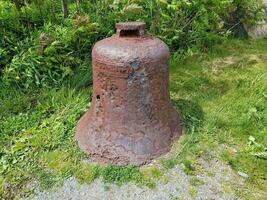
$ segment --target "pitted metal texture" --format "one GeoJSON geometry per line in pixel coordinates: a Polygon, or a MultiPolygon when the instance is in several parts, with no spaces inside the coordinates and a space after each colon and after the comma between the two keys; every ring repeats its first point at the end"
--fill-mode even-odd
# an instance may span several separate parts
{"type": "Polygon", "coordinates": [[[133,164],[134,165],[141,165],[149,162],[153,159],[169,151],[172,143],[181,133],[181,127],[178,114],[171,105],[169,94],[169,74],[168,65],[170,53],[167,45],[160,40],[149,36],[144,36],[144,28],[145,24],[140,22],[129,22],[116,24],[117,32],[111,38],[107,38],[96,43],[92,52],[93,74],[93,97],[91,106],[84,116],[80,119],[76,128],[76,138],[80,147],[86,152],[91,155],[91,158],[99,162],[110,163],[121,165],[133,164]]]}

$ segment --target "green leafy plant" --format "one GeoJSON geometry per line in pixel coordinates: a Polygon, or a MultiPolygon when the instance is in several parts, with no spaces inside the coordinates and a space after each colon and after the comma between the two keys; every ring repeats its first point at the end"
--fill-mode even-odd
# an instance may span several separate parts
{"type": "Polygon", "coordinates": [[[255,138],[256,137],[250,136],[249,137],[248,141],[249,139],[248,145],[249,145],[247,150],[251,153],[251,155],[255,156],[259,158],[264,159],[266,160],[267,158],[267,147],[266,147],[262,144],[257,142],[255,138]]]}
{"type": "Polygon", "coordinates": [[[16,85],[25,90],[32,88],[58,86],[79,70],[81,66],[90,66],[90,51],[94,43],[99,40],[112,35],[114,32],[114,24],[119,21],[145,21],[149,34],[155,35],[163,40],[170,46],[172,51],[176,51],[180,57],[191,55],[196,52],[210,49],[214,44],[222,41],[228,36],[230,31],[233,31],[237,24],[243,23],[252,24],[262,19],[262,6],[259,0],[257,1],[250,0],[245,2],[238,0],[211,0],[207,1],[191,0],[167,0],[135,1],[121,0],[109,1],[111,0],[80,2],[79,12],[75,2],[69,1],[69,18],[63,19],[60,2],[52,1],[21,2],[19,6],[9,1],[0,0],[0,26],[1,30],[0,37],[3,38],[0,43],[0,68],[2,72],[2,80],[8,84],[16,85]]]}

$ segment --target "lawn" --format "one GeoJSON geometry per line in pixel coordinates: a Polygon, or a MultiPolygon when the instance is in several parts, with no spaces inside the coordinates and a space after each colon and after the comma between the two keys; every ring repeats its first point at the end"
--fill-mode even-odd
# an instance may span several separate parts
{"type": "MultiPolygon", "coordinates": [[[[267,188],[267,39],[260,40],[229,40],[215,47],[207,53],[191,56],[181,61],[178,55],[173,54],[170,64],[170,92],[173,104],[181,114],[184,128],[184,135],[174,145],[172,152],[159,160],[161,167],[142,168],[131,166],[122,167],[112,166],[102,166],[86,162],[87,156],[78,147],[74,138],[74,131],[77,121],[88,108],[92,93],[92,89],[86,81],[71,85],[71,80],[60,88],[41,89],[34,92],[23,93],[18,89],[5,86],[1,82],[0,104],[0,198],[7,199],[12,199],[16,197],[24,197],[32,193],[29,183],[37,181],[43,190],[59,185],[68,178],[73,176],[83,183],[89,183],[98,178],[102,178],[104,182],[122,184],[132,181],[139,185],[145,185],[151,188],[155,185],[157,178],[176,165],[182,165],[185,172],[191,176],[198,173],[197,162],[199,158],[208,159],[219,159],[229,165],[239,175],[246,178],[245,187],[232,186],[241,199],[265,199],[267,188]]],[[[72,80],[80,79],[80,74],[72,80]]]]}

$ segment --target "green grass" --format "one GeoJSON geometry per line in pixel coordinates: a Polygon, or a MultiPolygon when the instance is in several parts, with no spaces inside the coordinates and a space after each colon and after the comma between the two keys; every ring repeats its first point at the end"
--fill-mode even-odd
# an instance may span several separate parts
{"type": "MultiPolygon", "coordinates": [[[[182,116],[187,132],[178,145],[176,157],[171,159],[188,164],[188,160],[194,161],[199,157],[209,157],[211,150],[216,151],[220,158],[232,166],[233,169],[247,173],[250,176],[246,183],[247,190],[240,194],[242,198],[253,199],[255,193],[263,194],[267,189],[266,186],[267,162],[266,150],[267,144],[267,40],[251,41],[243,41],[233,40],[214,48],[209,54],[193,57],[182,63],[172,62],[171,79],[171,94],[174,104],[181,110],[182,116]],[[181,153],[180,146],[184,147],[181,153]],[[182,104],[178,102],[188,102],[182,104]],[[225,148],[217,148],[221,146],[225,148]]],[[[190,167],[185,166],[185,172],[191,172],[190,167]]]]}
{"type": "MultiPolygon", "coordinates": [[[[46,189],[59,184],[69,177],[74,176],[82,183],[89,183],[100,176],[106,183],[122,184],[131,181],[153,187],[155,182],[163,177],[165,171],[179,164],[187,174],[192,175],[197,173],[197,159],[201,158],[210,159],[220,159],[228,163],[234,170],[246,173],[249,177],[243,190],[236,192],[242,199],[261,199],[267,189],[267,158],[266,154],[267,140],[267,40],[250,41],[246,40],[230,40],[214,48],[207,54],[195,55],[183,61],[179,61],[173,56],[171,63],[170,84],[171,96],[173,104],[180,112],[185,129],[185,133],[174,146],[174,153],[167,158],[161,159],[162,168],[153,167],[141,168],[130,166],[125,167],[92,165],[84,162],[86,155],[79,150],[74,139],[74,129],[77,121],[88,108],[88,103],[91,97],[91,88],[84,88],[80,82],[78,88],[73,86],[64,86],[60,89],[45,89],[35,92],[24,94],[13,88],[1,86],[0,101],[0,198],[12,199],[16,196],[26,195],[32,192],[25,186],[34,180],[39,181],[42,189],[46,189]]],[[[192,177],[192,182],[197,185],[196,181],[192,177]]],[[[194,197],[196,192],[191,192],[194,197]]]]}

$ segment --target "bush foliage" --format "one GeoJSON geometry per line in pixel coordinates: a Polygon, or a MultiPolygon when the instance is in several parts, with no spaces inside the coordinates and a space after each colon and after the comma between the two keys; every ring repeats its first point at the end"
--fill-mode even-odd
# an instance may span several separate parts
{"type": "Polygon", "coordinates": [[[61,10],[60,2],[47,0],[41,1],[8,1],[0,0],[0,67],[2,80],[7,84],[15,85],[23,89],[42,87],[48,87],[62,84],[66,79],[74,74],[76,70],[90,66],[89,56],[92,46],[96,41],[114,34],[114,23],[121,21],[145,21],[147,25],[147,31],[151,34],[162,39],[170,46],[173,51],[177,51],[183,55],[197,51],[210,48],[216,42],[220,41],[231,33],[237,25],[243,22],[250,24],[260,20],[262,16],[262,6],[259,0],[250,0],[246,1],[238,0],[133,0],[69,1],[68,6],[69,16],[65,19],[61,10]],[[12,2],[18,2],[18,5],[12,2]]]}

